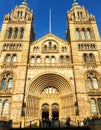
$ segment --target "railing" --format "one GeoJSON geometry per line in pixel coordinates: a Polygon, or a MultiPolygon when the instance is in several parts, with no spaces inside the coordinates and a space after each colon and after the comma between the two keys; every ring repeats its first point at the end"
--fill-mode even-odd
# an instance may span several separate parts
{"type": "Polygon", "coordinates": [[[59,52],[58,48],[54,49],[56,48],[43,48],[42,52],[45,53],[58,53],[59,52]]]}
{"type": "Polygon", "coordinates": [[[83,66],[88,67],[96,67],[97,66],[96,62],[83,62],[83,66]]]}
{"type": "Polygon", "coordinates": [[[29,67],[36,67],[40,66],[45,67],[71,67],[72,65],[72,63],[60,63],[62,64],[54,63],[31,63],[30,62],[29,67]]]}
{"type": "MultiPolygon", "coordinates": [[[[39,128],[37,127],[44,128],[51,128],[56,127],[60,128],[60,121],[58,120],[51,121],[49,120],[44,121],[46,122],[40,121],[40,125],[38,127],[37,125],[37,121],[38,123],[39,119],[34,119],[36,120],[33,120],[25,122],[25,126],[24,124],[25,128],[39,128]]],[[[22,128],[22,122],[20,122],[20,128],[22,128]]]]}
{"type": "Polygon", "coordinates": [[[18,62],[4,62],[2,65],[2,67],[17,67],[18,66],[18,62]]]}

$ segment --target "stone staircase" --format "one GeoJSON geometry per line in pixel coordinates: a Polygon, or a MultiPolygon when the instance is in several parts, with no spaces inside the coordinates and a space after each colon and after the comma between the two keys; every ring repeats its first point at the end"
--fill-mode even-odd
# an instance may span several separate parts
{"type": "MultiPolygon", "coordinates": [[[[68,128],[64,127],[62,127],[60,128],[59,129],[63,130],[92,130],[88,127],[72,127],[68,128]]],[[[44,130],[45,129],[49,130],[54,129],[58,129],[59,128],[9,128],[11,129],[8,130],[29,130],[40,129],[44,130]]]]}

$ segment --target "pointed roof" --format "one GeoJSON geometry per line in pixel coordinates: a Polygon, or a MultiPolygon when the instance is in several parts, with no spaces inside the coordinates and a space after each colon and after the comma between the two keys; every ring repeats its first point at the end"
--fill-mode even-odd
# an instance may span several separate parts
{"type": "Polygon", "coordinates": [[[27,0],[23,0],[22,4],[18,7],[23,7],[28,8],[28,5],[27,0]]]}
{"type": "Polygon", "coordinates": [[[81,7],[76,0],[74,0],[73,4],[72,5],[72,10],[74,8],[78,8],[79,7],[80,8],[81,7]]]}

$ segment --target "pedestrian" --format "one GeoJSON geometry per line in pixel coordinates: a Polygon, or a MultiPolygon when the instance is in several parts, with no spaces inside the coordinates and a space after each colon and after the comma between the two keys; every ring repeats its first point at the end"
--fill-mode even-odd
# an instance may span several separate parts
{"type": "Polygon", "coordinates": [[[66,118],[66,126],[69,127],[70,127],[70,123],[71,119],[68,115],[66,118]]]}
{"type": "Polygon", "coordinates": [[[41,121],[40,118],[37,122],[37,127],[39,127],[40,129],[41,125],[41,121]]]}
{"type": "Polygon", "coordinates": [[[46,126],[46,119],[44,117],[42,121],[43,127],[44,129],[46,126]]]}

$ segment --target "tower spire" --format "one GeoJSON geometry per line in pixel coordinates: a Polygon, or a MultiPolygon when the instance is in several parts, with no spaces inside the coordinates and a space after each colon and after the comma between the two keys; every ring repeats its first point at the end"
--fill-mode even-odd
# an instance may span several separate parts
{"type": "Polygon", "coordinates": [[[49,9],[49,33],[51,33],[51,9],[49,9]]]}

